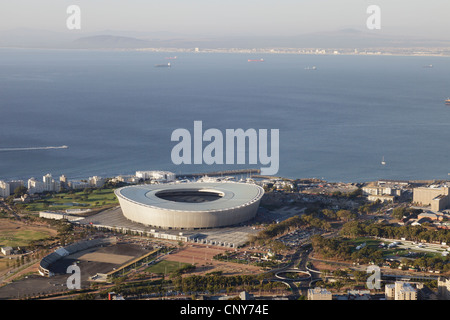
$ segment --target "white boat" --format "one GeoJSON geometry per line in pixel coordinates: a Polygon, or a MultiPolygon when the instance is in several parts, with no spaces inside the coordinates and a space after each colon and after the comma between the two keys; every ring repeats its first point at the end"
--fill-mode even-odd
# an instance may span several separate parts
{"type": "Polygon", "coordinates": [[[166,64],[156,64],[155,67],[171,67],[171,63],[170,62],[166,64]]]}
{"type": "Polygon", "coordinates": [[[384,159],[384,155],[382,158],[381,164],[383,165],[387,164],[386,163],[384,159]]]}

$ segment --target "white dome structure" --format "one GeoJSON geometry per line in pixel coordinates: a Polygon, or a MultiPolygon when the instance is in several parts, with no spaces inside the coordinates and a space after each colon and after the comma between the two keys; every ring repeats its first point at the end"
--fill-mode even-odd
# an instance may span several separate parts
{"type": "Polygon", "coordinates": [[[234,225],[247,221],[255,217],[261,199],[264,193],[263,188],[254,184],[228,182],[204,183],[193,183],[128,186],[115,190],[124,216],[129,220],[149,226],[168,229],[184,229],[213,228],[234,225]]]}

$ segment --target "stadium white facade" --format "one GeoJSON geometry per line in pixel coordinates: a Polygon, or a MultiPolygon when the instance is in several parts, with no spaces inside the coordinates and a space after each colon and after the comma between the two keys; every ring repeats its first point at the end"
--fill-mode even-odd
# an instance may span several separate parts
{"type": "Polygon", "coordinates": [[[158,228],[171,229],[184,229],[213,228],[234,225],[247,221],[255,217],[261,199],[264,193],[263,188],[254,184],[227,182],[206,183],[197,182],[193,183],[148,185],[139,185],[124,187],[116,190],[115,193],[118,198],[123,214],[129,220],[158,228]]]}

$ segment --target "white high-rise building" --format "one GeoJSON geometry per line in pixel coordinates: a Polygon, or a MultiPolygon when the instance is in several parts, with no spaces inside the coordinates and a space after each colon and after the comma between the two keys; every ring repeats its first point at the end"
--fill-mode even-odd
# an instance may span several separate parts
{"type": "Polygon", "coordinates": [[[0,197],[5,198],[7,198],[10,194],[10,184],[7,182],[0,180],[0,197]]]}
{"type": "Polygon", "coordinates": [[[53,191],[53,185],[54,181],[51,174],[46,174],[43,178],[44,190],[47,191],[53,191]]]}
{"type": "Polygon", "coordinates": [[[105,183],[105,179],[101,177],[97,176],[94,176],[89,178],[89,184],[90,186],[98,188],[103,186],[105,183]]]}
{"type": "Polygon", "coordinates": [[[43,185],[44,191],[53,192],[59,192],[60,190],[60,183],[57,182],[53,179],[51,174],[50,173],[43,176],[43,185]]]}
{"type": "Polygon", "coordinates": [[[61,175],[59,181],[60,179],[60,183],[61,187],[62,187],[66,188],[67,187],[67,183],[68,181],[66,176],[65,175],[61,175]]]}
{"type": "Polygon", "coordinates": [[[28,180],[28,194],[42,193],[44,190],[44,183],[37,180],[33,177],[28,180]]]}

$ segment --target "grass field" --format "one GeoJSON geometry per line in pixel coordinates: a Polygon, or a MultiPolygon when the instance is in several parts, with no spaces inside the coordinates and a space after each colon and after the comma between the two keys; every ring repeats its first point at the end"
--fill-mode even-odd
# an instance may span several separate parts
{"type": "Polygon", "coordinates": [[[0,247],[7,246],[15,247],[26,246],[32,241],[38,240],[42,240],[56,235],[56,231],[49,228],[43,227],[26,225],[18,222],[12,222],[5,219],[0,219],[0,247]]]}
{"type": "Polygon", "coordinates": [[[67,192],[55,194],[47,198],[35,201],[28,204],[20,204],[20,207],[25,210],[33,212],[49,210],[83,209],[91,209],[117,205],[118,203],[117,199],[114,193],[114,189],[96,189],[91,192],[80,191],[72,193],[67,192]]]}
{"type": "Polygon", "coordinates": [[[45,239],[51,236],[49,232],[38,231],[26,230],[16,232],[14,231],[3,231],[0,235],[0,247],[7,246],[16,247],[25,246],[31,242],[29,241],[40,240],[45,239]]]}
{"type": "Polygon", "coordinates": [[[168,274],[178,270],[179,269],[190,264],[173,261],[162,260],[162,261],[150,266],[144,271],[149,272],[156,274],[168,274]]]}

